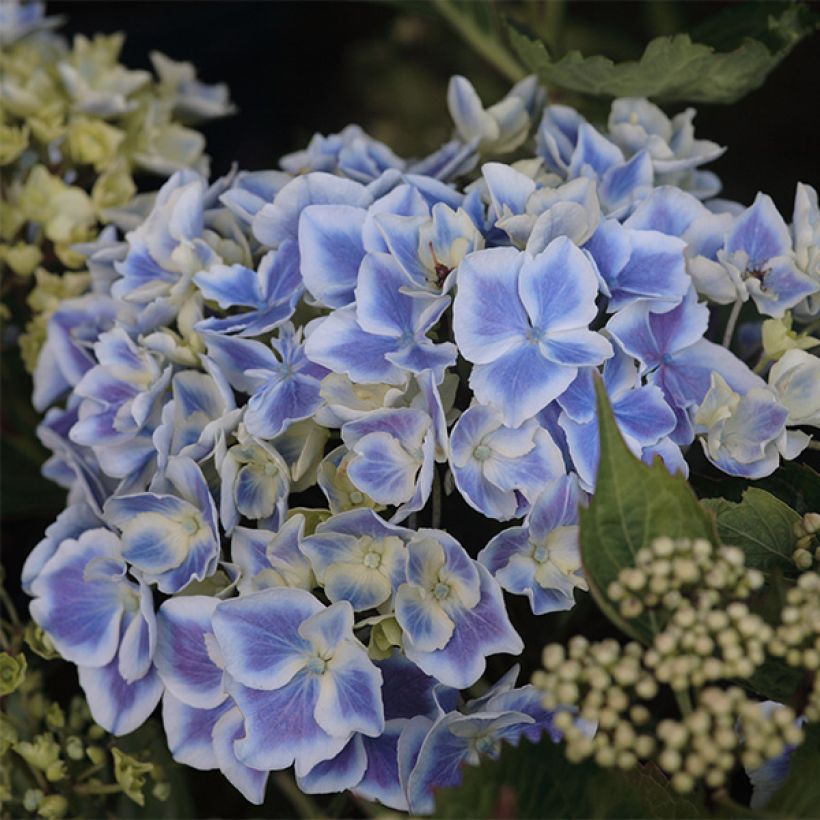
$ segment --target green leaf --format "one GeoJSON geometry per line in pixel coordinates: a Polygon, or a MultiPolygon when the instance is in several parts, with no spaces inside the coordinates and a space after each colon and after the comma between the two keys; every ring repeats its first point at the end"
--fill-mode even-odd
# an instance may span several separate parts
{"type": "Polygon", "coordinates": [[[643,463],[630,452],[617,426],[601,378],[596,378],[600,444],[600,456],[595,493],[588,508],[580,512],[581,555],[590,591],[605,614],[623,631],[644,642],[649,642],[658,628],[654,614],[648,612],[636,619],[624,620],[605,594],[609,584],[616,579],[621,569],[635,565],[635,554],[657,537],[686,538],[704,538],[715,544],[719,543],[713,517],[702,507],[682,475],[671,475],[659,458],[650,466],[643,463]]]}
{"type": "MultiPolygon", "coordinates": [[[[616,63],[604,56],[583,57],[579,51],[572,51],[555,61],[543,42],[510,24],[509,33],[511,45],[523,63],[545,83],[586,95],[607,97],[644,96],[660,101],[683,101],[731,104],[762,84],[767,76],[798,42],[816,27],[814,16],[804,5],[788,5],[776,16],[768,15],[755,28],[760,39],[747,36],[731,50],[720,52],[709,44],[694,42],[688,34],[658,37],[649,42],[640,59],[616,63]]],[[[711,39],[719,39],[713,31],[711,39]]]]}
{"type": "Polygon", "coordinates": [[[794,462],[784,462],[778,470],[770,476],[755,483],[755,485],[773,494],[790,506],[800,515],[810,512],[820,512],[820,474],[808,466],[794,462]]]}
{"type": "Polygon", "coordinates": [[[789,773],[785,782],[766,807],[765,815],[775,817],[810,818],[820,817],[820,779],[817,775],[820,770],[820,724],[813,723],[806,726],[804,742],[796,749],[791,758],[789,773]]]}
{"type": "Polygon", "coordinates": [[[691,818],[703,816],[704,812],[694,797],[682,797],[673,792],[663,774],[654,767],[648,766],[628,772],[601,769],[591,761],[571,763],[566,759],[562,746],[545,740],[536,746],[523,739],[517,748],[505,745],[498,760],[484,759],[478,767],[465,766],[463,782],[459,788],[438,790],[436,797],[436,818],[495,818],[504,817],[527,818],[691,818]]]}
{"type": "Polygon", "coordinates": [[[716,518],[719,537],[722,542],[742,548],[746,555],[746,565],[767,574],[779,572],[786,576],[795,576],[797,570],[791,557],[795,547],[794,524],[801,518],[796,511],[770,493],[758,488],[749,488],[743,494],[742,500],[738,503],[721,498],[705,500],[701,502],[716,518]]]}

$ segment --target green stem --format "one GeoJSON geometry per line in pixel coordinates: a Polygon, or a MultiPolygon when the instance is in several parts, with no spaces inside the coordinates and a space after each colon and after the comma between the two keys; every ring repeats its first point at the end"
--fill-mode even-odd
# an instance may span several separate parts
{"type": "Polygon", "coordinates": [[[483,31],[470,16],[461,14],[450,0],[433,0],[434,5],[442,16],[450,25],[472,48],[511,82],[516,82],[525,76],[524,70],[496,38],[483,31]]]}
{"type": "Polygon", "coordinates": [[[753,369],[754,374],[762,374],[766,367],[772,360],[770,357],[764,355],[753,369]]]}
{"type": "Polygon", "coordinates": [[[679,690],[675,689],[674,693],[676,701],[681,713],[684,717],[689,715],[692,713],[693,709],[691,698],[688,689],[683,689],[679,690]]]}
{"type": "Polygon", "coordinates": [[[15,607],[12,600],[5,587],[0,586],[0,602],[8,612],[11,623],[14,627],[19,627],[21,623],[15,607]]]}
{"type": "Polygon", "coordinates": [[[544,3],[545,11],[544,38],[548,43],[554,59],[562,52],[562,35],[566,6],[564,0],[548,0],[544,3]]]}
{"type": "Polygon", "coordinates": [[[274,779],[278,788],[282,791],[296,810],[298,810],[300,817],[310,820],[322,820],[326,817],[316,805],[312,799],[300,790],[290,775],[283,771],[274,773],[274,779]]]}
{"type": "Polygon", "coordinates": [[[739,297],[733,305],[726,327],[722,343],[723,346],[728,349],[730,347],[735,328],[742,308],[743,303],[739,297]]]}
{"type": "Polygon", "coordinates": [[[98,795],[115,794],[122,791],[122,785],[116,784],[79,784],[73,787],[74,794],[85,795],[98,795]]]}
{"type": "Polygon", "coordinates": [[[820,441],[815,440],[811,440],[807,445],[808,449],[816,450],[820,450],[820,441]]]}
{"type": "Polygon", "coordinates": [[[442,489],[439,471],[434,465],[434,475],[432,487],[432,508],[431,527],[436,530],[440,527],[442,516],[442,489]]]}

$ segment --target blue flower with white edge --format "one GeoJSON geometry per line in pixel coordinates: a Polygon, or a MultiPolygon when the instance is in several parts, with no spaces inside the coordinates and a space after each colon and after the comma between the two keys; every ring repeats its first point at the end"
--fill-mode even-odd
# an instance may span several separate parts
{"type": "Polygon", "coordinates": [[[252,225],[253,235],[261,244],[270,248],[277,248],[288,239],[298,240],[298,232],[300,217],[304,209],[313,204],[342,205],[366,208],[372,203],[373,198],[367,187],[357,182],[322,172],[313,172],[291,180],[278,191],[273,201],[265,204],[254,215],[252,225]]]}
{"type": "Polygon", "coordinates": [[[63,17],[45,17],[45,4],[41,2],[20,2],[20,0],[11,0],[0,8],[0,44],[5,47],[36,31],[53,28],[61,24],[63,17]]]}
{"type": "Polygon", "coordinates": [[[243,225],[249,228],[255,215],[264,205],[272,202],[278,192],[293,178],[284,171],[268,170],[252,172],[242,171],[233,176],[230,186],[224,192],[219,195],[219,202],[225,206],[243,225]]]}
{"type": "Polygon", "coordinates": [[[95,510],[85,502],[81,501],[67,506],[46,530],[43,538],[32,550],[27,557],[21,572],[21,586],[26,593],[32,595],[31,586],[43,567],[54,554],[62,542],[68,539],[78,539],[85,531],[101,527],[103,522],[95,510]]]}
{"type": "Polygon", "coordinates": [[[721,470],[729,474],[755,479],[770,475],[779,465],[781,455],[787,459],[794,459],[808,444],[809,437],[798,431],[786,431],[788,410],[778,402],[775,393],[766,387],[751,389],[742,395],[734,391],[720,374],[716,372],[711,375],[711,385],[694,416],[695,430],[698,434],[706,457],[721,470]]]}
{"type": "Polygon", "coordinates": [[[169,456],[184,455],[200,462],[212,455],[217,445],[217,441],[236,427],[243,411],[236,407],[233,393],[217,369],[203,356],[203,364],[210,372],[204,373],[192,370],[177,372],[171,380],[172,399],[163,407],[161,421],[153,435],[153,440],[157,453],[158,469],[164,470],[169,456]]]}
{"type": "Polygon", "coordinates": [[[245,717],[245,736],[234,743],[237,757],[248,766],[264,770],[279,770],[295,763],[297,776],[304,776],[320,761],[331,759],[341,751],[356,731],[375,738],[384,731],[384,716],[380,688],[383,678],[353,634],[353,610],[346,601],[325,607],[312,594],[300,589],[274,588],[220,603],[213,617],[213,627],[222,652],[225,668],[234,682],[228,688],[245,717]]]}
{"type": "Polygon", "coordinates": [[[490,571],[502,588],[514,594],[527,596],[534,614],[538,615],[571,609],[575,605],[574,589],[588,590],[582,573],[579,542],[578,509],[584,498],[575,476],[568,475],[549,482],[536,500],[523,526],[509,528],[496,535],[478,555],[478,561],[490,571]]]}
{"type": "Polygon", "coordinates": [[[524,515],[545,483],[565,473],[564,463],[560,451],[547,432],[532,418],[515,429],[504,425],[499,411],[492,407],[483,405],[473,405],[462,414],[452,431],[450,442],[450,465],[457,488],[468,503],[484,515],[503,521],[524,515]]]}
{"type": "Polygon", "coordinates": [[[612,355],[612,347],[604,337],[587,328],[597,313],[598,278],[590,260],[565,237],[559,237],[536,257],[510,248],[495,248],[470,254],[460,265],[458,293],[454,302],[453,325],[460,353],[474,365],[469,381],[478,401],[499,408],[506,426],[515,427],[536,414],[565,390],[575,377],[578,367],[596,365],[612,355]]]}
{"type": "Polygon", "coordinates": [[[391,520],[395,522],[401,521],[411,513],[423,508],[431,492],[435,460],[436,439],[432,420],[426,412],[413,408],[399,408],[376,411],[361,419],[345,424],[341,431],[343,443],[353,454],[347,466],[347,475],[355,487],[378,503],[398,507],[391,520]]]}
{"type": "Polygon", "coordinates": [[[535,743],[546,730],[555,743],[559,738],[552,726],[552,713],[543,708],[538,691],[531,685],[519,689],[503,690],[487,698],[467,704],[464,712],[452,711],[434,720],[418,718],[405,727],[399,740],[400,777],[410,811],[417,815],[431,814],[435,810],[434,789],[458,786],[462,782],[464,764],[477,765],[484,754],[494,759],[500,754],[502,743],[517,745],[523,735],[535,743]]]}
{"type": "Polygon", "coordinates": [[[328,317],[315,320],[308,326],[305,352],[310,360],[330,370],[347,374],[353,382],[401,384],[407,379],[407,372],[420,373],[425,370],[433,370],[439,383],[442,379],[445,369],[456,362],[456,346],[449,342],[435,344],[427,335],[449,305],[449,297],[423,293],[411,295],[402,291],[407,284],[407,277],[394,258],[387,254],[373,253],[365,257],[359,270],[355,304],[335,311],[328,317]]]}
{"type": "Polygon", "coordinates": [[[769,387],[776,393],[779,402],[789,411],[786,423],[790,426],[805,425],[820,427],[820,358],[803,350],[794,349],[786,352],[779,361],[772,366],[768,376],[769,387]]]}
{"type": "Polygon", "coordinates": [[[261,258],[256,272],[240,264],[227,265],[217,264],[194,275],[194,281],[205,299],[214,301],[224,310],[234,307],[241,307],[246,309],[223,317],[215,316],[204,319],[196,325],[196,330],[220,333],[236,333],[241,336],[260,336],[273,330],[291,317],[302,294],[303,289],[295,246],[286,242],[278,250],[269,252],[261,258]]]}
{"type": "Polygon", "coordinates": [[[423,291],[448,293],[455,281],[454,273],[463,258],[468,254],[484,247],[484,239],[472,219],[463,209],[453,210],[444,203],[436,203],[428,216],[407,216],[388,213],[377,215],[374,220],[384,239],[387,248],[408,278],[411,285],[423,291]]]}
{"type": "Polygon", "coordinates": [[[605,285],[605,291],[609,298],[607,311],[615,312],[637,301],[647,301],[654,312],[665,312],[680,303],[691,286],[691,279],[687,271],[684,252],[685,244],[683,240],[654,230],[636,230],[625,227],[616,220],[609,219],[601,223],[584,247],[594,260],[605,285]]]}
{"type": "Polygon", "coordinates": [[[709,313],[705,304],[698,303],[695,291],[691,289],[680,305],[664,313],[653,313],[647,303],[636,302],[621,310],[608,321],[607,329],[625,351],[639,361],[642,375],[646,375],[649,382],[660,387],[666,400],[676,413],[679,423],[671,435],[676,444],[689,444],[693,438],[689,410],[700,403],[708,390],[712,372],[718,372],[733,389],[743,392],[764,386],[764,382],[727,349],[703,338],[708,323],[709,313]]]}
{"type": "Polygon", "coordinates": [[[96,364],[88,348],[98,340],[100,335],[113,326],[117,313],[117,305],[111,298],[102,295],[91,294],[74,299],[63,300],[55,312],[49,317],[47,337],[37,361],[33,376],[34,387],[32,395],[32,405],[41,412],[69,389],[76,387],[84,374],[96,364]]]}
{"type": "Polygon", "coordinates": [[[216,570],[220,547],[216,508],[201,470],[195,462],[183,455],[169,458],[167,469],[159,482],[167,487],[167,492],[148,492],[109,498],[104,507],[104,520],[121,531],[124,558],[141,572],[148,583],[156,583],[160,591],[171,594],[183,588],[192,580],[203,580],[216,570]]]}
{"type": "Polygon", "coordinates": [[[403,631],[403,645],[406,656],[424,671],[447,685],[462,689],[471,686],[484,672],[487,656],[497,653],[520,654],[524,645],[509,621],[500,588],[485,567],[472,560],[457,541],[443,531],[422,529],[407,547],[407,582],[399,587],[395,597],[396,618],[403,631]]]}
{"type": "Polygon", "coordinates": [[[663,186],[656,189],[641,203],[624,223],[625,228],[657,231],[685,242],[686,268],[698,293],[716,303],[727,304],[736,299],[736,289],[726,275],[724,268],[717,260],[717,253],[723,246],[725,238],[733,223],[733,217],[728,213],[713,213],[691,194],[671,186],[663,186]]]}
{"type": "Polygon", "coordinates": [[[376,663],[383,676],[382,690],[385,718],[385,730],[380,736],[373,738],[358,733],[353,736],[345,748],[333,759],[319,763],[305,776],[298,778],[298,785],[305,793],[329,793],[351,789],[358,796],[377,801],[391,808],[407,812],[408,807],[399,776],[398,741],[404,727],[413,719],[420,716],[433,720],[443,714],[445,708],[454,708],[458,698],[458,692],[444,687],[397,652],[376,663]]]}
{"type": "Polygon", "coordinates": [[[70,432],[71,441],[92,448],[105,474],[115,478],[123,478],[139,474],[155,458],[155,448],[151,437],[158,424],[171,376],[171,367],[165,365],[162,358],[138,346],[121,327],[116,326],[100,336],[93,349],[98,363],[85,373],[75,388],[75,394],[83,399],[79,409],[79,419],[70,432]]]}
{"type": "Polygon", "coordinates": [[[261,439],[251,436],[241,424],[236,433],[237,443],[224,450],[224,444],[217,449],[215,461],[221,479],[220,492],[220,517],[226,532],[230,533],[242,517],[251,520],[265,520],[276,514],[282,516],[285,510],[290,486],[289,480],[290,470],[282,457],[273,446],[261,439]]]}
{"type": "Polygon", "coordinates": [[[610,138],[630,156],[645,149],[651,158],[655,171],[663,175],[690,169],[714,160],[721,156],[727,149],[707,140],[687,140],[685,130],[694,115],[694,110],[690,109],[670,120],[661,109],[646,99],[625,97],[613,101],[608,121],[608,131],[610,138]]]}
{"type": "Polygon", "coordinates": [[[214,635],[211,622],[218,600],[209,596],[183,596],[165,601],[158,614],[158,646],[155,658],[157,670],[166,688],[163,698],[162,717],[170,750],[175,760],[201,770],[221,769],[230,782],[252,802],[261,803],[268,773],[245,767],[233,753],[233,743],[241,734],[243,721],[241,713],[226,690],[227,681],[219,648],[214,635]]]}
{"type": "MultiPolygon", "coordinates": [[[[652,384],[642,385],[635,361],[618,349],[616,355],[605,363],[603,370],[603,380],[616,422],[628,446],[639,457],[644,447],[655,445],[671,433],[677,425],[675,413],[668,405],[660,388],[652,384]]],[[[575,380],[557,400],[562,410],[558,423],[564,431],[574,468],[584,489],[590,491],[594,489],[600,454],[599,428],[593,369],[582,369],[575,380]]]]}
{"type": "Polygon", "coordinates": [[[81,684],[86,693],[94,719],[107,730],[118,735],[132,731],[146,720],[159,701],[163,686],[152,665],[157,639],[156,621],[151,594],[146,584],[129,579],[120,541],[110,530],[95,528],[62,542],[31,584],[34,599],[30,605],[32,618],[48,635],[62,656],[78,665],[81,684]]]}
{"type": "Polygon", "coordinates": [[[544,95],[534,75],[519,81],[503,99],[486,109],[469,80],[459,75],[454,75],[449,82],[447,96],[448,108],[455,124],[458,135],[465,143],[474,144],[481,152],[494,153],[510,152],[523,143],[529,133],[532,113],[539,108],[544,95]]]}
{"type": "Polygon", "coordinates": [[[391,151],[387,145],[369,136],[358,125],[348,125],[339,133],[326,136],[318,133],[313,136],[307,148],[284,156],[279,163],[282,168],[293,174],[304,174],[316,171],[339,173],[359,182],[366,183],[376,179],[387,169],[404,169],[404,162],[391,151]]]}
{"type": "Polygon", "coordinates": [[[386,523],[370,509],[361,509],[338,514],[319,524],[314,534],[303,539],[299,548],[309,560],[318,582],[331,602],[348,601],[356,612],[377,607],[388,601],[400,584],[405,581],[406,543],[413,535],[412,531],[386,523]]]}
{"type": "Polygon", "coordinates": [[[718,252],[718,258],[735,288],[739,300],[746,301],[750,296],[760,312],[776,318],[819,290],[820,285],[797,267],[794,260],[791,235],[788,227],[769,196],[758,193],[754,203],[737,218],[726,239],[725,247],[718,252]]]}
{"type": "Polygon", "coordinates": [[[382,383],[356,383],[344,374],[330,372],[322,380],[320,393],[326,404],[315,413],[316,420],[328,428],[341,427],[347,422],[364,417],[369,413],[383,408],[397,406],[405,396],[409,386],[399,386],[382,383]]]}
{"type": "MultiPolygon", "coordinates": [[[[802,183],[797,183],[793,213],[792,230],[794,259],[798,269],[820,286],[820,210],[817,192],[812,186],[802,183]]],[[[802,318],[810,319],[820,314],[820,295],[814,293],[796,307],[795,313],[802,318]]]]}
{"type": "Polygon", "coordinates": [[[241,572],[237,585],[241,595],[272,587],[285,586],[311,590],[316,586],[316,579],[310,562],[301,551],[305,525],[304,515],[297,513],[285,521],[276,532],[266,529],[234,528],[231,543],[231,559],[241,572]]]}
{"type": "Polygon", "coordinates": [[[540,185],[540,181],[513,167],[498,163],[488,163],[481,167],[496,218],[494,224],[508,235],[514,245],[534,255],[544,250],[551,241],[559,236],[566,236],[580,246],[593,234],[601,219],[601,209],[595,183],[587,178],[580,178],[558,186],[552,184],[540,185]]]}
{"type": "Polygon", "coordinates": [[[305,354],[301,329],[297,330],[288,322],[279,327],[278,336],[271,338],[269,347],[257,341],[210,333],[203,334],[211,357],[221,369],[228,381],[234,388],[251,395],[244,416],[244,423],[249,434],[259,438],[272,439],[284,432],[289,424],[312,416],[321,404],[320,381],[327,371],[309,361],[305,354]]]}

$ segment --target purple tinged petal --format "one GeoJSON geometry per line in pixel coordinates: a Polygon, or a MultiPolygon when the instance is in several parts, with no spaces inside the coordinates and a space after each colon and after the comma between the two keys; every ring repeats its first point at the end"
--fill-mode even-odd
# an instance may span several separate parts
{"type": "Polygon", "coordinates": [[[551,333],[587,327],[597,314],[595,300],[598,290],[597,277],[589,260],[567,237],[558,237],[543,252],[534,257],[526,257],[520,271],[518,289],[521,300],[534,327],[541,333],[551,333]]]}
{"type": "Polygon", "coordinates": [[[726,240],[726,248],[729,253],[744,251],[748,256],[749,269],[758,270],[765,267],[767,262],[774,257],[788,254],[791,250],[791,237],[788,227],[770,197],[759,192],[753,204],[736,221],[726,240]]]}
{"type": "Polygon", "coordinates": [[[589,175],[590,171],[600,178],[610,167],[624,163],[624,156],[620,149],[588,123],[584,123],[578,128],[576,145],[569,164],[568,176],[572,178],[583,175],[589,175]]]}
{"type": "Polygon", "coordinates": [[[212,733],[214,725],[225,712],[233,707],[233,702],[226,698],[220,705],[210,709],[203,709],[192,707],[175,698],[167,688],[162,699],[162,719],[169,750],[176,761],[199,770],[211,770],[218,767],[218,762],[214,751],[212,733]]]}
{"type": "Polygon", "coordinates": [[[311,205],[303,210],[299,220],[299,253],[301,261],[301,272],[306,288],[318,303],[326,307],[336,308],[352,303],[360,264],[365,255],[362,237],[362,231],[367,211],[362,208],[349,205],[335,205],[311,205]]]}
{"type": "Polygon", "coordinates": [[[335,372],[347,374],[352,381],[360,383],[373,383],[402,384],[406,378],[404,371],[385,358],[386,354],[396,351],[399,345],[397,338],[374,335],[366,332],[357,323],[355,308],[351,306],[336,311],[329,316],[318,320],[310,326],[309,335],[305,344],[305,353],[310,360],[335,372]]]}
{"type": "Polygon", "coordinates": [[[310,652],[310,643],[299,635],[298,630],[303,621],[323,609],[322,604],[309,592],[299,589],[277,587],[223,602],[217,607],[212,620],[214,632],[221,648],[226,670],[238,683],[257,689],[269,690],[284,686],[306,665],[306,654],[310,652]]]}
{"type": "Polygon", "coordinates": [[[234,743],[237,758],[246,765],[259,770],[282,770],[295,763],[297,776],[301,777],[312,769],[319,762],[333,758],[344,748],[350,736],[331,737],[315,721],[314,712],[318,698],[319,678],[302,670],[284,687],[270,692],[247,688],[239,684],[233,684],[230,691],[245,718],[245,736],[234,743]]]}
{"type": "Polygon", "coordinates": [[[367,766],[367,759],[363,739],[360,735],[354,735],[341,752],[333,758],[316,764],[311,770],[297,780],[297,784],[303,793],[310,794],[325,794],[342,792],[357,785],[361,780],[367,766]]]}
{"type": "Polygon", "coordinates": [[[479,364],[490,363],[520,345],[531,327],[518,292],[519,274],[526,256],[512,248],[493,248],[472,253],[464,259],[459,267],[459,286],[454,305],[453,326],[459,349],[469,361],[479,364]]]}
{"type": "Polygon", "coordinates": [[[121,625],[125,604],[138,599],[136,587],[124,579],[125,564],[121,556],[121,543],[114,534],[104,528],[85,531],[78,540],[70,539],[64,540],[33,582],[31,591],[36,597],[30,606],[32,618],[46,631],[63,657],[79,665],[101,667],[113,661],[119,645],[121,625]]]}
{"type": "Polygon", "coordinates": [[[219,769],[229,782],[252,804],[261,805],[264,801],[268,772],[249,767],[239,760],[235,751],[235,743],[244,736],[244,719],[240,710],[234,707],[220,715],[212,729],[213,749],[219,769]]]}
{"type": "Polygon", "coordinates": [[[398,768],[398,741],[407,720],[394,720],[386,722],[384,734],[377,738],[362,738],[362,744],[366,754],[366,770],[354,789],[355,794],[367,800],[376,801],[390,808],[400,811],[408,811],[408,806],[400,782],[398,768]]]}
{"type": "Polygon", "coordinates": [[[163,685],[155,670],[151,669],[146,676],[130,684],[123,679],[117,669],[117,660],[113,659],[108,665],[99,667],[78,666],[79,682],[85,693],[93,719],[111,734],[118,736],[130,733],[144,723],[152,713],[159,702],[163,692],[163,685]]]}
{"type": "Polygon", "coordinates": [[[202,709],[210,709],[219,705],[226,697],[222,669],[215,664],[207,643],[212,633],[211,619],[219,601],[211,597],[198,595],[173,598],[166,601],[160,609],[157,617],[159,636],[154,662],[166,688],[178,699],[190,706],[202,709]]]}

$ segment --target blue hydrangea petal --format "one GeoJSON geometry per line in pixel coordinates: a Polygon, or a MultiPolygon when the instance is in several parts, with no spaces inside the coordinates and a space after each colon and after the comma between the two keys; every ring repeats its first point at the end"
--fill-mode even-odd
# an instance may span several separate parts
{"type": "Polygon", "coordinates": [[[212,597],[197,595],[173,598],[163,603],[157,616],[159,637],[154,662],[166,688],[179,700],[190,706],[202,709],[210,709],[219,705],[226,697],[223,681],[223,672],[214,662],[208,649],[206,636],[212,634],[211,619],[219,601],[212,597]]]}
{"type": "MultiPolygon", "coordinates": [[[[130,619],[123,631],[120,645],[118,670],[123,679],[130,683],[145,676],[151,667],[158,640],[158,632],[152,592],[146,584],[142,583],[139,586],[139,610],[130,614],[130,619]]],[[[126,616],[125,625],[129,616],[126,616]]]]}
{"type": "Polygon", "coordinates": [[[261,805],[264,801],[268,772],[249,767],[239,760],[235,751],[235,744],[244,734],[244,719],[240,710],[234,706],[220,715],[212,729],[213,749],[219,769],[229,782],[252,804],[261,805]]]}
{"type": "Polygon", "coordinates": [[[419,647],[420,651],[428,652],[443,648],[451,638],[454,628],[454,623],[437,601],[432,600],[426,591],[418,587],[407,584],[399,587],[395,599],[396,618],[404,633],[412,638],[414,645],[419,647]]]}
{"type": "Polygon", "coordinates": [[[320,762],[302,777],[298,778],[297,783],[300,789],[307,794],[325,794],[342,792],[357,785],[361,780],[367,767],[367,756],[361,735],[354,735],[340,753],[330,760],[320,762]]]}
{"type": "Polygon", "coordinates": [[[297,239],[299,220],[304,209],[313,204],[343,204],[366,209],[371,204],[372,198],[366,187],[357,182],[322,172],[314,172],[295,178],[281,189],[273,202],[265,205],[254,215],[252,226],[254,236],[265,246],[276,247],[288,239],[297,239]]]}
{"type": "Polygon", "coordinates": [[[400,504],[410,499],[413,495],[416,483],[416,475],[420,466],[419,462],[404,449],[398,440],[386,432],[374,432],[363,437],[352,446],[356,455],[348,467],[348,476],[355,486],[379,503],[388,504],[400,504]]]}
{"type": "Polygon", "coordinates": [[[518,287],[521,300],[534,327],[541,331],[555,332],[587,327],[597,314],[595,302],[598,286],[594,268],[587,257],[566,236],[555,239],[539,256],[526,258],[521,268],[518,287]]]}
{"type": "Polygon", "coordinates": [[[459,286],[453,309],[453,328],[459,349],[469,361],[479,364],[490,363],[519,346],[531,327],[518,292],[518,276],[526,256],[511,248],[493,248],[468,255],[459,266],[459,286]]]}
{"type": "Polygon", "coordinates": [[[378,738],[361,738],[366,757],[366,770],[353,790],[355,794],[367,800],[376,801],[387,807],[400,811],[408,811],[408,805],[401,786],[398,769],[398,741],[407,720],[386,721],[384,733],[378,738]]]}
{"type": "Polygon", "coordinates": [[[791,238],[788,227],[770,197],[759,192],[752,206],[745,211],[736,221],[726,240],[726,250],[730,253],[744,251],[748,256],[749,269],[759,270],[765,267],[768,260],[791,252],[791,238]]]}
{"type": "Polygon", "coordinates": [[[212,733],[214,725],[227,710],[234,708],[232,700],[226,699],[219,705],[210,709],[203,709],[190,706],[175,698],[167,688],[162,697],[162,719],[169,750],[176,761],[199,770],[211,770],[218,767],[218,762],[214,751],[212,733]]]}
{"type": "Polygon", "coordinates": [[[529,542],[529,531],[527,527],[510,527],[495,535],[478,554],[477,560],[487,568],[494,577],[504,567],[508,564],[512,556],[531,549],[529,542]]]}
{"type": "Polygon", "coordinates": [[[116,658],[106,666],[98,667],[78,666],[79,680],[95,722],[112,734],[118,736],[130,733],[143,724],[153,712],[160,700],[163,690],[162,682],[153,668],[142,678],[129,684],[119,675],[116,658]]]}
{"type": "Polygon", "coordinates": [[[271,439],[282,433],[290,423],[312,416],[323,402],[320,393],[320,382],[312,377],[296,373],[280,380],[273,380],[252,396],[247,406],[244,419],[248,432],[252,435],[265,439],[271,439]]]}
{"type": "Polygon", "coordinates": [[[32,584],[32,592],[36,597],[30,606],[32,618],[46,631],[63,657],[79,665],[101,667],[112,661],[119,645],[121,624],[126,598],[121,594],[125,589],[132,595],[137,594],[123,577],[126,566],[121,557],[121,544],[114,534],[104,528],[85,531],[78,540],[70,539],[63,541],[32,584]],[[91,567],[98,571],[89,578],[87,573],[91,567]]]}
{"type": "Polygon", "coordinates": [[[277,371],[279,363],[271,350],[263,344],[257,341],[232,337],[209,332],[203,334],[210,358],[214,361],[233,388],[252,395],[261,381],[258,376],[248,376],[247,371],[256,370],[277,371]]]}
{"type": "Polygon", "coordinates": [[[543,491],[536,500],[527,521],[530,532],[535,539],[540,541],[546,538],[549,533],[558,527],[577,523],[579,506],[582,502],[583,496],[579,489],[576,478],[571,475],[558,478],[546,485],[543,491]]]}
{"type": "Polygon", "coordinates": [[[349,736],[331,737],[317,723],[314,717],[314,710],[318,698],[319,678],[301,670],[285,687],[271,691],[251,689],[238,684],[231,684],[230,691],[245,718],[245,736],[237,740],[234,746],[238,759],[246,765],[258,770],[281,770],[295,763],[298,777],[304,775],[319,762],[335,757],[347,743],[349,736]]]}
{"type": "Polygon", "coordinates": [[[384,717],[381,696],[381,673],[368,658],[365,648],[352,641],[343,641],[335,649],[321,678],[315,712],[316,721],[325,731],[334,736],[357,732],[373,737],[379,736],[384,731],[384,717]]]}
{"type": "Polygon", "coordinates": [[[481,466],[475,459],[471,459],[462,467],[453,467],[453,475],[456,486],[464,499],[472,507],[487,516],[501,521],[505,521],[515,517],[518,509],[518,501],[514,492],[502,489],[492,482],[485,476],[481,466]]]}
{"type": "Polygon", "coordinates": [[[486,656],[497,653],[519,654],[524,649],[521,639],[510,624],[504,605],[500,588],[484,566],[478,564],[481,598],[475,608],[450,610],[455,627],[451,638],[443,648],[431,651],[419,651],[408,637],[404,650],[408,657],[424,671],[447,685],[462,689],[471,686],[483,673],[486,666],[486,656]]]}
{"type": "Polygon", "coordinates": [[[506,213],[515,214],[521,214],[525,212],[528,198],[535,192],[536,185],[533,179],[508,165],[491,162],[483,165],[481,170],[489,191],[492,205],[496,214],[500,217],[506,213]]]}
{"type": "Polygon", "coordinates": [[[490,363],[476,365],[471,374],[469,383],[479,401],[496,406],[502,411],[504,423],[514,428],[530,418],[563,392],[575,376],[576,369],[545,360],[535,345],[522,344],[490,363]]]}
{"type": "Polygon", "coordinates": [[[300,589],[277,587],[223,602],[217,607],[212,620],[214,632],[221,648],[226,670],[236,681],[247,686],[267,690],[285,686],[306,664],[305,656],[310,650],[310,643],[299,635],[298,629],[302,622],[323,609],[322,604],[308,592],[300,589]]]}
{"type": "Polygon", "coordinates": [[[397,338],[374,335],[363,331],[356,319],[356,308],[352,306],[339,310],[311,325],[305,345],[305,353],[309,359],[335,372],[347,374],[353,382],[400,384],[407,379],[402,369],[386,359],[385,355],[398,349],[397,338]]]}
{"type": "Polygon", "coordinates": [[[366,213],[365,209],[348,205],[310,205],[302,212],[299,222],[299,250],[301,261],[301,272],[307,290],[320,305],[331,308],[342,307],[353,302],[359,267],[365,255],[362,236],[366,213]]]}
{"type": "Polygon", "coordinates": [[[584,123],[578,128],[576,145],[569,163],[568,174],[570,178],[583,175],[587,176],[593,174],[600,177],[609,169],[624,162],[624,156],[620,149],[590,124],[584,123]]]}

